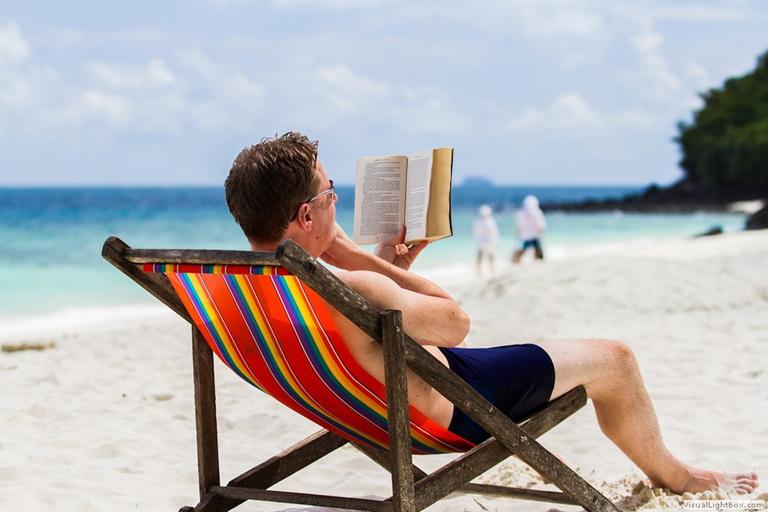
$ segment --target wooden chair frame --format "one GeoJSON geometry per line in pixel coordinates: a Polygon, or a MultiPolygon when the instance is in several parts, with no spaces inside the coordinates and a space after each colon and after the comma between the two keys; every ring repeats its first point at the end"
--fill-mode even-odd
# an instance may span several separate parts
{"type": "Polygon", "coordinates": [[[133,249],[113,236],[104,243],[102,256],[191,324],[191,318],[165,275],[143,273],[143,263],[164,263],[278,265],[285,267],[384,347],[391,447],[389,452],[352,444],[391,473],[393,496],[380,500],[272,490],[270,487],[349,442],[326,430],[322,430],[232,480],[225,487],[220,484],[213,354],[199,330],[192,324],[192,345],[200,502],[194,507],[183,507],[182,512],[216,512],[230,510],[246,500],[271,501],[358,510],[410,512],[423,509],[455,491],[582,506],[589,511],[618,511],[613,503],[536,441],[538,437],[568,417],[586,403],[586,392],[582,386],[555,400],[524,422],[516,424],[404,333],[400,311],[380,312],[292,241],[285,240],[275,253],[243,251],[133,249]],[[429,475],[412,464],[409,423],[405,369],[406,365],[484,428],[492,437],[429,475]],[[563,492],[524,489],[469,482],[511,455],[516,455],[563,492]]]}

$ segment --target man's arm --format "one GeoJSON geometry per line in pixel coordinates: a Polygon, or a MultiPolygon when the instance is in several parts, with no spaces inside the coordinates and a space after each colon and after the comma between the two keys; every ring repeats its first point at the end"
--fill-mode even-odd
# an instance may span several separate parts
{"type": "MultiPolygon", "coordinates": [[[[341,279],[380,310],[395,309],[402,311],[405,331],[416,341],[424,345],[455,346],[462,343],[469,330],[469,318],[450,295],[432,282],[362,249],[351,241],[341,229],[337,227],[337,238],[333,245],[322,257],[326,261],[349,272],[338,275],[341,279]]],[[[408,267],[415,257],[424,248],[425,244],[410,249],[396,248],[390,251],[377,247],[377,253],[393,254],[395,261],[408,267]]],[[[397,245],[398,237],[394,237],[383,244],[397,245]]]]}

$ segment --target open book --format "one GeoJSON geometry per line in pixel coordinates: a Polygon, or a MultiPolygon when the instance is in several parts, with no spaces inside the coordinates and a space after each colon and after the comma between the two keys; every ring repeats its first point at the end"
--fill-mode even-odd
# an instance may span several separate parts
{"type": "Polygon", "coordinates": [[[406,156],[382,156],[361,158],[357,160],[356,175],[353,241],[359,244],[371,244],[397,233],[401,225],[406,225],[405,243],[410,244],[425,240],[433,241],[452,235],[451,212],[451,184],[453,157],[453,148],[441,148],[421,152],[406,156]]]}

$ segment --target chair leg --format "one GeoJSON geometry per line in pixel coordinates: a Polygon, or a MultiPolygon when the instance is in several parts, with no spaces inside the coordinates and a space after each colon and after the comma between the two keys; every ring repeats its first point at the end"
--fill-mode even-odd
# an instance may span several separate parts
{"type": "MultiPolygon", "coordinates": [[[[429,506],[454,491],[466,493],[543,501],[564,504],[576,504],[573,500],[560,492],[520,489],[503,486],[468,483],[473,479],[512,455],[503,445],[494,439],[490,439],[430,474],[426,473],[414,465],[413,472],[415,478],[416,502],[416,509],[420,510],[429,506]]],[[[585,389],[580,386],[551,402],[543,409],[520,424],[532,437],[537,438],[564,420],[585,405],[587,399],[585,389]]],[[[353,445],[386,470],[390,470],[389,453],[366,446],[353,445]]]]}
{"type": "Polygon", "coordinates": [[[196,422],[199,489],[201,499],[207,494],[212,486],[220,485],[219,460],[217,432],[213,354],[202,334],[194,325],[192,331],[193,359],[194,393],[196,422]]]}
{"type": "Polygon", "coordinates": [[[591,511],[618,511],[617,507],[591,485],[544,448],[524,430],[500,411],[489,404],[486,399],[452,372],[446,372],[444,366],[414,341],[407,338],[405,346],[408,365],[426,381],[452,402],[509,450],[554,484],[585,509],[591,511]]]}
{"type": "Polygon", "coordinates": [[[382,330],[385,370],[385,380],[388,410],[388,420],[390,451],[390,464],[392,477],[393,509],[397,512],[415,512],[415,493],[413,469],[407,382],[404,346],[404,333],[402,327],[402,312],[389,310],[382,314],[382,330]]]}
{"type": "MultiPolygon", "coordinates": [[[[179,512],[226,512],[236,507],[248,499],[271,501],[281,501],[287,503],[302,503],[302,501],[291,501],[290,493],[284,492],[282,497],[287,499],[274,498],[279,492],[268,491],[267,489],[348,443],[348,441],[324,429],[308,437],[233,479],[224,487],[214,485],[195,507],[186,507],[179,512]],[[251,493],[241,497],[240,493],[251,493]]],[[[340,504],[344,499],[337,499],[340,504]]]]}

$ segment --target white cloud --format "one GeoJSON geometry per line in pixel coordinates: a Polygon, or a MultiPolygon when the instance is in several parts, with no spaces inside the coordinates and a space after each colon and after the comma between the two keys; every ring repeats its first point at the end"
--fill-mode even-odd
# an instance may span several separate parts
{"type": "Polygon", "coordinates": [[[543,109],[527,107],[518,115],[507,122],[507,128],[512,132],[533,130],[567,132],[579,137],[595,131],[616,128],[637,128],[644,129],[653,125],[654,117],[651,113],[640,110],[623,110],[615,112],[605,112],[594,108],[585,100],[581,94],[574,92],[570,92],[559,95],[555,98],[543,109]]]}
{"type": "Polygon", "coordinates": [[[266,97],[266,87],[251,80],[242,73],[232,73],[227,79],[223,81],[222,89],[227,98],[235,105],[242,104],[246,108],[255,101],[260,101],[266,97]]]}
{"type": "Polygon", "coordinates": [[[74,128],[82,130],[82,134],[100,133],[104,130],[112,130],[111,136],[141,136],[150,134],[160,136],[178,134],[186,122],[188,107],[184,97],[172,91],[164,91],[154,94],[134,94],[123,91],[116,92],[99,89],[88,89],[80,93],[56,113],[55,122],[65,129],[74,128]]]}
{"type": "Polygon", "coordinates": [[[86,35],[81,31],[68,28],[64,29],[54,29],[49,36],[52,43],[58,46],[72,46],[84,43],[86,40],[86,35]]]}
{"type": "Polygon", "coordinates": [[[734,5],[722,6],[682,5],[662,5],[651,10],[654,18],[663,19],[695,21],[729,22],[742,20],[749,15],[747,10],[734,5]]]}
{"type": "Polygon", "coordinates": [[[93,62],[85,65],[86,73],[101,86],[117,89],[142,89],[164,87],[174,84],[177,80],[173,73],[169,70],[164,61],[156,58],[149,61],[144,69],[125,66],[108,64],[103,62],[93,62]]]}
{"type": "Polygon", "coordinates": [[[470,130],[473,124],[471,119],[455,108],[448,92],[432,86],[411,87],[403,85],[397,88],[399,104],[394,105],[388,112],[387,117],[395,128],[409,134],[425,134],[429,133],[454,134],[466,132],[470,130]]]}
{"type": "Polygon", "coordinates": [[[284,80],[292,86],[276,93],[283,103],[293,105],[287,119],[288,124],[299,123],[312,129],[325,129],[344,126],[366,126],[372,121],[376,124],[387,124],[394,133],[420,134],[427,133],[457,133],[470,126],[470,120],[455,109],[447,91],[431,85],[418,85],[401,82],[379,80],[358,73],[345,64],[335,64],[307,70],[300,65],[290,72],[298,74],[294,79],[288,77],[284,80]]]}
{"type": "Polygon", "coordinates": [[[198,49],[179,51],[178,58],[183,67],[193,74],[187,78],[190,84],[190,94],[195,99],[190,101],[188,114],[198,128],[206,130],[214,130],[235,126],[239,127],[248,126],[253,122],[253,114],[262,110],[269,94],[266,86],[249,78],[243,71],[227,68],[212,61],[205,53],[198,49]]]}
{"type": "Polygon", "coordinates": [[[684,71],[685,77],[697,83],[699,87],[705,87],[713,82],[713,81],[706,67],[693,62],[688,62],[685,67],[684,71]]]}
{"type": "MultiPolygon", "coordinates": [[[[339,9],[357,9],[380,6],[388,3],[384,0],[273,0],[274,5],[278,7],[303,7],[338,10],[339,9]]],[[[218,2],[235,1],[243,1],[241,0],[213,0],[218,2]]]]}
{"type": "Polygon", "coordinates": [[[76,76],[66,83],[52,71],[30,65],[16,67],[11,71],[0,67],[0,112],[6,122],[17,118],[17,131],[35,133],[37,137],[65,131],[71,137],[91,137],[95,131],[110,137],[140,136],[150,134],[162,136],[177,134],[189,126],[208,131],[252,123],[252,114],[266,96],[266,89],[239,72],[233,72],[214,65],[200,53],[195,66],[189,66],[190,59],[186,59],[187,69],[174,70],[163,58],[151,58],[144,65],[132,66],[101,61],[84,64],[80,82],[76,76]]]}
{"type": "Polygon", "coordinates": [[[572,36],[591,37],[605,29],[603,17],[599,11],[575,2],[565,1],[551,1],[530,3],[526,5],[520,5],[518,14],[528,35],[543,38],[563,36],[572,36]]]}
{"type": "Polygon", "coordinates": [[[639,97],[660,104],[675,104],[685,92],[681,81],[670,68],[669,64],[664,55],[664,47],[665,39],[664,35],[653,28],[653,21],[650,17],[637,13],[637,24],[632,34],[628,36],[628,41],[636,56],[636,60],[624,68],[622,75],[626,83],[634,89],[639,97]]]}
{"type": "Polygon", "coordinates": [[[14,21],[9,21],[4,26],[0,26],[0,66],[4,66],[18,64],[24,62],[28,58],[31,53],[30,46],[22,36],[19,26],[14,21]]]}
{"type": "Polygon", "coordinates": [[[224,101],[241,109],[249,110],[266,97],[268,92],[264,85],[249,78],[240,70],[234,70],[218,65],[200,50],[189,50],[179,53],[180,61],[185,67],[197,74],[189,80],[198,83],[198,78],[202,79],[207,91],[207,96],[214,101],[224,101]]]}
{"type": "Polygon", "coordinates": [[[202,75],[207,77],[215,74],[215,69],[213,64],[209,58],[199,49],[188,49],[177,52],[176,58],[184,66],[189,68],[195,70],[202,75]]]}
{"type": "Polygon", "coordinates": [[[579,93],[571,92],[559,95],[547,107],[542,110],[527,106],[520,115],[508,122],[508,128],[513,131],[536,129],[563,129],[567,130],[600,127],[604,122],[603,116],[593,110],[579,93]]]}
{"type": "Polygon", "coordinates": [[[213,83],[202,98],[197,98],[188,105],[188,115],[196,127],[207,131],[224,129],[236,127],[249,127],[253,122],[254,114],[262,109],[267,95],[265,87],[252,81],[241,73],[233,72],[217,83],[213,83]]]}
{"type": "Polygon", "coordinates": [[[340,109],[342,113],[361,113],[374,111],[392,95],[392,88],[389,84],[368,78],[355,73],[346,65],[337,64],[332,66],[320,66],[314,72],[314,82],[320,95],[324,97],[329,107],[335,109],[340,109]]]}
{"type": "Polygon", "coordinates": [[[28,77],[23,75],[0,71],[0,105],[8,109],[12,109],[17,110],[28,107],[33,104],[36,96],[36,83],[28,77]]]}
{"type": "Polygon", "coordinates": [[[290,107],[285,116],[286,122],[305,124],[314,129],[335,126],[360,116],[378,116],[392,97],[394,92],[390,84],[372,79],[356,73],[346,64],[321,65],[309,70],[300,62],[295,62],[287,69],[278,72],[286,86],[275,92],[281,102],[290,107]]]}
{"type": "Polygon", "coordinates": [[[153,58],[141,66],[116,65],[104,62],[91,62],[84,65],[85,76],[90,82],[86,89],[72,91],[69,96],[60,98],[59,123],[67,127],[77,127],[86,130],[112,129],[123,135],[166,134],[178,133],[186,118],[186,103],[182,81],[171,70],[163,59],[153,58]]]}
{"type": "MultiPolygon", "coordinates": [[[[386,3],[387,0],[271,0],[271,3],[278,8],[310,8],[336,10],[343,9],[357,9],[378,6],[386,3]]],[[[215,5],[255,4],[264,0],[206,0],[215,5]]]]}
{"type": "Polygon", "coordinates": [[[106,125],[113,128],[121,128],[130,124],[134,119],[136,111],[131,102],[123,96],[98,90],[92,89],[85,91],[71,104],[62,111],[63,120],[68,124],[74,127],[80,127],[93,122],[106,125]]]}

